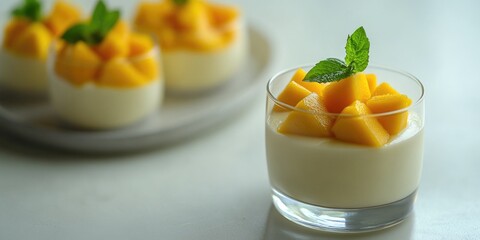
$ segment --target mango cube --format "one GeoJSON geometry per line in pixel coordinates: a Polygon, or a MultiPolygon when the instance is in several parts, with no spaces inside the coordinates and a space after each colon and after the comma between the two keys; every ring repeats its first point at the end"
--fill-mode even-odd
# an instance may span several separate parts
{"type": "Polygon", "coordinates": [[[14,42],[19,35],[30,25],[30,21],[27,20],[23,18],[13,18],[13,19],[9,21],[4,30],[4,34],[3,45],[4,48],[11,48],[14,42]]]}
{"type": "Polygon", "coordinates": [[[387,143],[390,137],[389,133],[387,132],[376,118],[365,116],[371,113],[370,109],[363,103],[357,100],[343,110],[340,114],[345,114],[349,116],[339,116],[336,120],[332,128],[332,131],[336,138],[343,141],[376,147],[382,146],[387,143]]]}
{"type": "Polygon", "coordinates": [[[48,50],[49,49],[52,37],[50,32],[43,24],[39,23],[31,23],[27,28],[22,31],[11,45],[11,49],[15,52],[19,54],[44,60],[47,58],[48,50]]]}
{"type": "Polygon", "coordinates": [[[106,62],[102,70],[98,79],[98,83],[99,85],[129,88],[134,87],[140,86],[148,82],[146,78],[139,72],[127,61],[123,59],[113,59],[106,62]]]}
{"type": "Polygon", "coordinates": [[[320,96],[316,93],[312,93],[306,97],[299,102],[295,107],[301,109],[308,111],[309,113],[297,111],[291,111],[283,123],[279,126],[277,131],[283,134],[290,134],[314,137],[328,137],[332,135],[330,131],[333,123],[333,117],[329,115],[323,114],[326,113],[326,108],[320,96]]]}
{"type": "Polygon", "coordinates": [[[370,88],[367,79],[366,75],[363,73],[358,73],[346,78],[341,80],[337,82],[333,82],[326,86],[323,92],[324,101],[327,108],[329,112],[336,113],[340,113],[343,109],[351,104],[357,100],[364,102],[371,97],[370,88]]]}
{"type": "MultiPolygon", "coordinates": [[[[310,95],[311,92],[300,85],[294,81],[290,81],[283,91],[280,94],[277,98],[279,101],[287,104],[293,107],[293,106],[297,105],[297,103],[307,96],[310,95]]],[[[275,105],[273,109],[275,111],[284,111],[288,109],[286,109],[278,105],[275,105]]]]}
{"type": "MultiPolygon", "coordinates": [[[[406,108],[411,105],[412,101],[406,95],[398,94],[387,94],[385,95],[375,96],[368,100],[366,104],[370,110],[374,113],[384,113],[398,110],[406,108]]],[[[402,131],[407,125],[408,117],[408,111],[405,111],[395,114],[383,116],[379,116],[377,119],[390,135],[395,135],[402,131]]]]}
{"type": "Polygon", "coordinates": [[[58,54],[55,64],[55,69],[56,73],[67,80],[76,85],[81,85],[87,82],[92,81],[96,78],[98,72],[101,66],[102,62],[100,58],[86,43],[82,42],[78,42],[73,45],[66,45],[58,54]]]}
{"type": "Polygon", "coordinates": [[[157,78],[159,74],[158,66],[159,66],[157,61],[155,57],[152,55],[150,56],[143,56],[136,58],[131,61],[132,66],[140,73],[148,79],[146,80],[152,80],[157,78]]]}
{"type": "Polygon", "coordinates": [[[128,54],[130,57],[145,54],[152,50],[154,46],[154,44],[152,40],[148,35],[136,33],[132,33],[129,37],[129,43],[128,41],[129,49],[129,54],[128,54]]]}
{"type": "Polygon", "coordinates": [[[56,1],[50,14],[44,19],[44,23],[54,36],[59,36],[63,34],[65,30],[73,24],[80,20],[81,16],[81,13],[76,6],[71,5],[64,1],[56,1]]]}
{"type": "Polygon", "coordinates": [[[325,83],[309,82],[307,82],[303,81],[307,73],[302,69],[300,67],[296,72],[292,78],[292,81],[294,81],[310,91],[313,92],[317,93],[319,96],[323,96],[323,91],[326,85],[325,83]]]}
{"type": "Polygon", "coordinates": [[[161,18],[159,18],[161,11],[162,6],[160,3],[154,2],[141,2],[138,6],[136,15],[135,16],[134,20],[135,24],[141,28],[150,29],[158,29],[161,25],[161,18]]]}
{"type": "Polygon", "coordinates": [[[373,93],[372,96],[376,96],[388,94],[399,94],[391,85],[385,82],[384,82],[377,86],[377,87],[373,93]]]}
{"type": "Polygon", "coordinates": [[[372,94],[375,90],[377,85],[377,76],[375,74],[371,73],[367,74],[366,75],[367,80],[369,87],[370,91],[372,94]]]}
{"type": "Polygon", "coordinates": [[[129,31],[128,26],[124,21],[119,21],[103,40],[96,48],[97,53],[105,60],[109,60],[113,58],[120,58],[128,56],[129,52],[129,46],[128,41],[129,31]]]}

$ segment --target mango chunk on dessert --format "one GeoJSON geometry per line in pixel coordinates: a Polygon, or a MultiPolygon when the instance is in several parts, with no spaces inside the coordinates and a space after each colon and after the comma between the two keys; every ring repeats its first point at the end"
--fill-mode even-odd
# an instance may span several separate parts
{"type": "Polygon", "coordinates": [[[367,81],[369,86],[370,92],[373,96],[373,93],[375,90],[377,86],[377,77],[376,75],[372,73],[367,73],[369,74],[366,74],[367,81]]]}
{"type": "MultiPolygon", "coordinates": [[[[400,94],[388,94],[371,97],[366,103],[367,107],[374,113],[384,113],[404,109],[411,105],[412,101],[406,95],[400,94]]],[[[390,135],[395,135],[402,131],[407,126],[408,116],[408,112],[406,109],[405,111],[391,115],[377,117],[378,120],[385,129],[390,135]]]]}
{"type": "Polygon", "coordinates": [[[123,59],[113,59],[105,63],[99,76],[98,80],[98,84],[103,85],[120,87],[129,88],[137,86],[142,85],[147,82],[147,79],[134,67],[127,61],[123,59]]]}
{"type": "Polygon", "coordinates": [[[228,6],[214,4],[201,0],[190,0],[183,4],[178,4],[171,0],[166,0],[157,2],[143,2],[138,5],[134,21],[136,26],[142,31],[150,32],[156,34],[162,48],[164,51],[181,48],[198,51],[210,51],[224,47],[233,41],[236,35],[236,29],[232,27],[232,23],[236,21],[239,17],[239,13],[237,8],[228,6]]]}
{"type": "Polygon", "coordinates": [[[128,42],[129,48],[129,52],[128,56],[132,57],[140,55],[145,54],[150,51],[154,46],[154,44],[151,38],[144,34],[132,33],[129,37],[128,42]]]}
{"type": "Polygon", "coordinates": [[[57,37],[63,34],[68,27],[74,23],[80,20],[82,15],[78,8],[64,1],[59,0],[55,3],[51,12],[43,21],[43,22],[53,35],[57,37]]]}
{"type": "Polygon", "coordinates": [[[372,94],[372,96],[376,96],[388,94],[399,94],[391,85],[385,82],[383,82],[375,88],[375,90],[372,94]]]}
{"type": "MultiPolygon", "coordinates": [[[[278,100],[291,106],[296,106],[298,102],[299,102],[304,98],[308,96],[311,92],[294,81],[290,81],[286,87],[284,89],[279,95],[277,98],[278,100]]],[[[288,110],[278,105],[275,105],[273,109],[275,111],[285,111],[288,110]]]]}
{"type": "Polygon", "coordinates": [[[323,92],[324,101],[327,108],[329,112],[336,113],[340,113],[343,109],[351,104],[357,100],[364,102],[371,97],[370,88],[367,79],[366,75],[363,73],[357,73],[349,77],[336,82],[333,82],[326,86],[323,92]]]}
{"type": "Polygon", "coordinates": [[[118,58],[125,57],[129,55],[129,31],[128,26],[124,21],[119,21],[114,27],[106,36],[101,43],[97,46],[95,48],[99,56],[101,56],[105,60],[109,60],[113,58],[118,58]]]}
{"type": "Polygon", "coordinates": [[[306,97],[299,102],[295,107],[309,112],[309,113],[297,111],[290,112],[286,119],[278,128],[278,132],[285,134],[291,134],[304,136],[319,137],[328,137],[332,135],[330,131],[333,124],[333,118],[325,113],[327,113],[326,108],[320,96],[316,93],[312,93],[306,97]]]}
{"type": "Polygon", "coordinates": [[[8,22],[4,30],[4,34],[3,45],[1,45],[5,48],[11,48],[17,37],[29,26],[31,22],[29,20],[22,18],[14,18],[8,22]]]}
{"type": "Polygon", "coordinates": [[[365,116],[372,113],[365,103],[357,100],[343,110],[340,114],[345,114],[348,116],[339,116],[336,120],[332,128],[332,131],[337,139],[348,142],[377,147],[382,146],[387,143],[390,137],[389,133],[387,132],[376,118],[365,116]]]}
{"type": "Polygon", "coordinates": [[[141,56],[137,58],[132,59],[130,62],[135,69],[149,80],[151,80],[155,79],[159,76],[158,63],[154,55],[151,56],[141,56]]]}
{"type": "Polygon", "coordinates": [[[303,69],[299,68],[295,73],[293,77],[292,76],[292,81],[296,82],[308,90],[316,93],[320,96],[323,96],[323,91],[325,87],[328,84],[323,83],[311,82],[307,82],[303,81],[307,73],[303,69]]]}
{"type": "Polygon", "coordinates": [[[94,79],[95,79],[100,69],[102,63],[102,59],[84,42],[78,42],[73,45],[65,45],[63,49],[59,51],[55,64],[55,72],[65,79],[76,85],[81,85],[94,79]]]}
{"type": "Polygon", "coordinates": [[[22,31],[16,37],[11,45],[10,49],[19,54],[26,56],[33,57],[39,59],[46,59],[51,41],[52,37],[48,30],[43,24],[35,22],[29,25],[22,31]]]}

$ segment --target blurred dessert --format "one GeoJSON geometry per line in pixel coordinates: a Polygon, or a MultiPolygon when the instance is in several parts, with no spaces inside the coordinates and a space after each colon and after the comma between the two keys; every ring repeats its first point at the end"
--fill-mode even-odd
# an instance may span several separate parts
{"type": "Polygon", "coordinates": [[[161,47],[164,70],[167,90],[176,93],[184,93],[201,92],[218,86],[232,78],[241,68],[247,55],[247,33],[239,10],[234,7],[215,4],[202,0],[164,0],[156,2],[143,2],[139,4],[134,21],[136,27],[141,31],[152,34],[158,41],[161,47]]]}
{"type": "Polygon", "coordinates": [[[54,56],[52,76],[50,80],[50,96],[54,109],[63,120],[76,126],[93,129],[106,129],[126,126],[142,119],[156,111],[163,98],[163,82],[159,67],[159,51],[149,36],[133,32],[125,22],[120,20],[120,12],[117,10],[109,11],[103,1],[99,1],[97,4],[90,20],[73,26],[63,34],[61,48],[54,56]]]}

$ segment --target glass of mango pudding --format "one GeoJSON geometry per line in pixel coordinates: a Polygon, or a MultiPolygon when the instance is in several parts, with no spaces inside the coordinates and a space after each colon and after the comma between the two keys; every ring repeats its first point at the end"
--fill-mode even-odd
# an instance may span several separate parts
{"type": "Polygon", "coordinates": [[[158,41],[162,51],[162,60],[164,69],[167,92],[175,94],[184,94],[201,93],[219,87],[233,77],[241,68],[246,58],[248,50],[247,32],[239,10],[234,7],[210,3],[205,0],[160,0],[158,1],[143,1],[139,3],[134,21],[136,28],[143,32],[149,33],[158,41]]]}
{"type": "Polygon", "coordinates": [[[302,66],[282,71],[271,78],[267,86],[266,131],[266,150],[269,177],[273,192],[273,202],[277,210],[288,219],[303,226],[333,232],[357,232],[381,229],[399,223],[411,213],[420,179],[423,155],[424,104],[424,90],[421,82],[409,73],[385,67],[368,66],[368,53],[370,45],[362,26],[348,37],[345,61],[330,58],[313,65],[302,66]]]}
{"type": "Polygon", "coordinates": [[[64,1],[56,1],[49,13],[45,15],[43,13],[43,4],[38,0],[25,0],[11,11],[11,17],[3,28],[3,33],[2,44],[0,50],[0,89],[17,93],[38,94],[45,93],[48,85],[47,62],[47,58],[49,50],[53,42],[72,24],[80,19],[81,13],[76,7],[64,1]]]}
{"type": "Polygon", "coordinates": [[[99,1],[96,6],[89,21],[78,23],[67,30],[62,36],[59,50],[52,51],[49,84],[49,94],[52,107],[63,122],[73,126],[88,129],[110,129],[128,126],[145,118],[157,110],[163,98],[163,82],[158,62],[160,58],[159,51],[150,36],[133,32],[125,22],[120,19],[120,12],[116,10],[109,10],[103,1],[99,1]]]}

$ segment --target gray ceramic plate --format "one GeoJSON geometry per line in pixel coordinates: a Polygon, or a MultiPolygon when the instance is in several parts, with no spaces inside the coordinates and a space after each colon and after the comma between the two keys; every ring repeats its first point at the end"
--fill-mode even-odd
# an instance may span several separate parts
{"type": "Polygon", "coordinates": [[[228,119],[228,118],[248,105],[250,99],[254,98],[256,94],[261,94],[268,79],[268,74],[272,64],[272,46],[266,36],[254,28],[249,27],[250,52],[248,62],[240,73],[223,86],[208,93],[196,96],[182,97],[167,96],[161,109],[145,120],[129,127],[120,129],[104,131],[88,131],[76,129],[66,126],[58,120],[45,97],[28,100],[21,100],[4,95],[0,95],[0,127],[20,137],[60,149],[92,153],[107,153],[139,150],[167,144],[173,142],[179,141],[228,119]]]}

